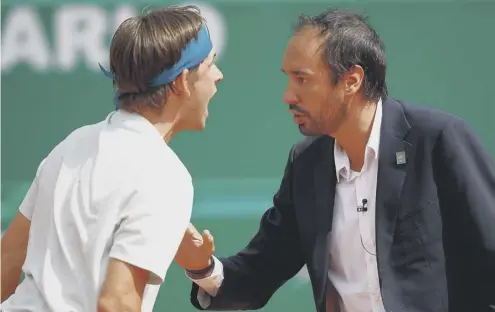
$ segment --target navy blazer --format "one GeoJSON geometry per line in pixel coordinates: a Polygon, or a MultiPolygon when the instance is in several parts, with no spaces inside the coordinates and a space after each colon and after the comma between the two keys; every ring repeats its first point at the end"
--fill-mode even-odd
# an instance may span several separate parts
{"type": "MultiPolygon", "coordinates": [[[[444,112],[409,104],[389,98],[383,101],[383,111],[376,199],[376,236],[377,260],[381,292],[385,309],[389,311],[426,312],[475,312],[494,311],[488,307],[495,304],[495,163],[482,146],[479,139],[462,120],[444,112]],[[397,164],[396,152],[406,152],[406,164],[397,164]]],[[[280,188],[273,199],[273,205],[262,217],[259,230],[245,249],[233,256],[221,259],[225,278],[217,296],[212,299],[209,310],[251,310],[263,307],[278,288],[291,278],[306,264],[313,289],[316,311],[327,312],[327,306],[337,304],[328,302],[326,293],[333,288],[328,278],[330,236],[332,229],[333,206],[336,182],[333,147],[334,139],[328,136],[306,137],[292,148],[280,188]]],[[[190,300],[196,308],[201,309],[197,300],[198,287],[193,283],[190,300]]]]}

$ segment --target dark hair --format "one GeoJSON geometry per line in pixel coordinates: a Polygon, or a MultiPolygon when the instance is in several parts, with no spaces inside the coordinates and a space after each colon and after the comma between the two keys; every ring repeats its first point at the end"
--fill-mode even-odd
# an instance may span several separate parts
{"type": "Polygon", "coordinates": [[[161,108],[165,102],[169,91],[172,87],[172,82],[165,86],[151,87],[147,84],[164,69],[169,68],[179,61],[182,50],[191,39],[196,38],[204,21],[197,6],[174,6],[150,11],[145,14],[127,19],[119,26],[114,35],[110,47],[110,69],[115,75],[114,86],[120,94],[118,99],[121,108],[128,110],[135,110],[145,106],[157,108],[161,108]]]}
{"type": "Polygon", "coordinates": [[[366,22],[366,18],[354,12],[348,10],[331,8],[324,12],[315,16],[300,15],[298,23],[296,27],[296,32],[308,26],[313,27],[319,30],[321,35],[325,37],[325,43],[323,56],[328,64],[333,76],[333,81],[335,85],[343,74],[354,66],[359,65],[364,69],[364,94],[367,98],[376,100],[387,95],[386,77],[386,58],[384,45],[380,38],[373,28],[366,22]]]}

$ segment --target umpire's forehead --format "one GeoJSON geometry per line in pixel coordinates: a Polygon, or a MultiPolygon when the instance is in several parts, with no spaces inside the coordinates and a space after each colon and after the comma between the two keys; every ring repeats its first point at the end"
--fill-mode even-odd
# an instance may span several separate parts
{"type": "Polygon", "coordinates": [[[282,65],[283,69],[288,71],[299,70],[304,67],[314,70],[318,67],[322,65],[322,56],[324,40],[317,30],[311,27],[306,27],[294,33],[294,34],[289,41],[285,51],[282,65]]]}

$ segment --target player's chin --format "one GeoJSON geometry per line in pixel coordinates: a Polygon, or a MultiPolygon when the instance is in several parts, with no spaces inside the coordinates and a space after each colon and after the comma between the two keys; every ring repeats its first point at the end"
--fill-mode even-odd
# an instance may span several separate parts
{"type": "Polygon", "coordinates": [[[206,127],[206,125],[207,117],[203,117],[203,118],[198,124],[197,132],[198,131],[203,131],[206,127]]]}
{"type": "MultiPolygon", "coordinates": [[[[198,115],[190,130],[195,131],[201,131],[205,129],[206,127],[206,122],[209,116],[208,105],[209,107],[209,99],[208,101],[204,106],[204,110],[199,114],[198,115]]],[[[214,93],[212,96],[213,97],[214,93]]]]}
{"type": "Polygon", "coordinates": [[[208,116],[206,115],[202,115],[204,116],[199,116],[199,117],[195,122],[190,125],[189,130],[192,131],[201,131],[205,129],[206,127],[206,121],[208,116]]]}

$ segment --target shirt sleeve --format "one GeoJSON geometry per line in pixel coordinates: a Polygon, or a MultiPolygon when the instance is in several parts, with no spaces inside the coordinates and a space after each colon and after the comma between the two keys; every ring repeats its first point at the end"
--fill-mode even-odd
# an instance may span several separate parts
{"type": "Polygon", "coordinates": [[[190,219],[193,201],[193,189],[191,180],[186,178],[174,179],[173,171],[165,174],[160,170],[147,170],[141,174],[140,178],[132,181],[133,187],[124,207],[122,208],[123,214],[114,236],[114,240],[109,256],[146,270],[150,272],[149,284],[160,285],[164,280],[167,270],[174,258],[190,219]]]}
{"type": "Polygon", "coordinates": [[[46,157],[39,165],[37,170],[36,175],[29,189],[20,206],[19,205],[19,210],[27,219],[31,221],[33,215],[36,202],[36,198],[38,193],[38,181],[46,161],[46,157]]]}

